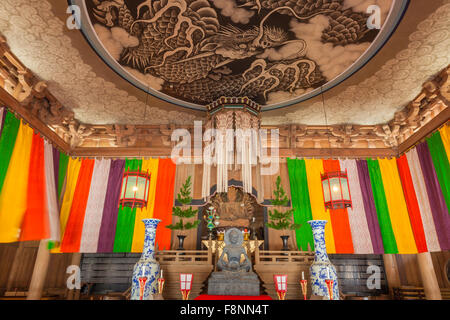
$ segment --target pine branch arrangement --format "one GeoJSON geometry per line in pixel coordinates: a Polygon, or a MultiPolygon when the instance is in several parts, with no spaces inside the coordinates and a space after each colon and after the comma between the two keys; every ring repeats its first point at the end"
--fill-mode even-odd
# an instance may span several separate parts
{"type": "MultiPolygon", "coordinates": [[[[293,222],[293,215],[294,209],[292,209],[282,212],[274,208],[273,210],[269,210],[269,216],[270,222],[265,224],[268,227],[277,230],[294,230],[299,229],[301,225],[293,222]]],[[[276,187],[274,191],[274,199],[270,201],[273,206],[279,206],[277,207],[287,206],[289,201],[287,197],[286,193],[281,185],[281,178],[282,177],[278,176],[276,182],[276,187]]]]}
{"type": "Polygon", "coordinates": [[[180,207],[176,207],[178,206],[173,207],[173,215],[178,217],[181,219],[177,223],[166,226],[168,228],[172,230],[187,230],[192,229],[198,227],[200,220],[191,221],[184,223],[183,219],[187,220],[196,217],[198,210],[193,210],[191,207],[184,209],[183,208],[191,203],[192,197],[190,196],[192,183],[191,180],[191,176],[189,176],[185,182],[181,187],[179,192],[177,195],[177,200],[183,205],[180,207]]]}

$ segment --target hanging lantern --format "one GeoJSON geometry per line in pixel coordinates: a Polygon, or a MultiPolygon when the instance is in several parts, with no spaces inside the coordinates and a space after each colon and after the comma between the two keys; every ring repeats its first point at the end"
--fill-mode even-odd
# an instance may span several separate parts
{"type": "Polygon", "coordinates": [[[337,172],[328,172],[321,175],[323,193],[325,205],[326,209],[343,209],[348,207],[352,207],[352,203],[351,198],[348,181],[347,170],[344,172],[339,171],[337,172]]]}
{"type": "Polygon", "coordinates": [[[150,183],[150,179],[151,175],[147,172],[137,171],[128,171],[127,169],[123,176],[121,191],[119,201],[119,207],[123,207],[140,208],[147,207],[148,201],[149,189],[150,183]]]}

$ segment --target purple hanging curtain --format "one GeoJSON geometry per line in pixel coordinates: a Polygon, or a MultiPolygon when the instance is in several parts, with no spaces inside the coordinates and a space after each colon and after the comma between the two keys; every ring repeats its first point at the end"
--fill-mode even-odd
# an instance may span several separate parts
{"type": "Polygon", "coordinates": [[[98,242],[97,252],[113,252],[115,235],[118,213],[118,205],[119,201],[121,184],[125,165],[125,160],[112,160],[108,181],[103,213],[98,242]]]}
{"type": "Polygon", "coordinates": [[[384,254],[384,248],[379,224],[375,205],[372,190],[370,178],[367,164],[367,160],[357,160],[356,162],[363,200],[365,212],[372,243],[374,254],[384,254]]]}
{"type": "Polygon", "coordinates": [[[430,152],[427,143],[423,142],[417,146],[417,152],[427,191],[430,206],[439,243],[442,250],[450,250],[450,219],[447,206],[435,171],[430,152]]]}
{"type": "Polygon", "coordinates": [[[5,118],[6,113],[7,111],[6,107],[0,107],[0,136],[1,136],[4,124],[5,118]]]}
{"type": "Polygon", "coordinates": [[[52,145],[53,161],[54,175],[56,191],[57,196],[58,198],[59,172],[59,166],[60,154],[58,149],[53,146],[52,145]]]}

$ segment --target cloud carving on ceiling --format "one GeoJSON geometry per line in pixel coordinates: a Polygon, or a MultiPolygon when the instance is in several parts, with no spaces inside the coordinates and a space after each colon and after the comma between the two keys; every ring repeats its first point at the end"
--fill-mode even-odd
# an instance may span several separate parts
{"type": "Polygon", "coordinates": [[[336,124],[355,123],[363,125],[370,125],[388,122],[394,117],[394,113],[400,110],[421,91],[422,84],[435,74],[450,64],[450,1],[446,0],[444,4],[428,17],[417,25],[417,29],[409,37],[408,47],[398,52],[394,58],[387,61],[376,73],[357,85],[350,86],[336,96],[325,99],[325,113],[321,102],[299,107],[293,112],[287,112],[284,116],[264,117],[262,122],[266,125],[276,125],[290,123],[300,123],[308,125],[326,125],[325,118],[328,124],[336,124]]]}
{"type": "MultiPolygon", "coordinates": [[[[0,5],[0,32],[5,36],[12,51],[28,68],[48,83],[49,90],[63,105],[74,111],[76,119],[84,123],[95,124],[112,124],[116,123],[137,124],[192,124],[196,118],[189,112],[168,111],[161,108],[149,106],[124,90],[119,89],[115,84],[96,75],[90,66],[81,59],[80,52],[72,44],[70,37],[64,34],[66,24],[53,14],[50,3],[46,0],[1,0],[0,5]]],[[[133,44],[134,38],[127,38],[118,30],[110,31],[111,41],[118,38],[122,47],[133,44]]],[[[143,75],[143,81],[159,84],[157,80],[143,75]]]]}

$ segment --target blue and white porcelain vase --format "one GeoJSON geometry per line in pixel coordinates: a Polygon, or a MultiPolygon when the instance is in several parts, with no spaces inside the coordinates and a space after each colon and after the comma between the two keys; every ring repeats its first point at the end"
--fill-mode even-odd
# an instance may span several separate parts
{"type": "Polygon", "coordinates": [[[152,295],[157,293],[158,287],[157,279],[159,278],[160,270],[160,264],[154,259],[156,228],[161,220],[157,219],[144,219],[142,220],[145,225],[145,235],[143,252],[139,261],[135,264],[132,279],[131,300],[152,300],[153,296],[152,295]],[[139,278],[140,279],[146,278],[145,281],[141,281],[141,287],[139,278]]]}
{"type": "Polygon", "coordinates": [[[329,297],[328,290],[325,280],[330,279],[334,281],[333,286],[333,300],[339,300],[339,292],[337,274],[335,266],[330,261],[326,251],[325,236],[325,226],[327,222],[326,220],[310,220],[308,222],[312,228],[315,250],[315,256],[314,261],[310,267],[310,272],[312,295],[329,297]]]}

